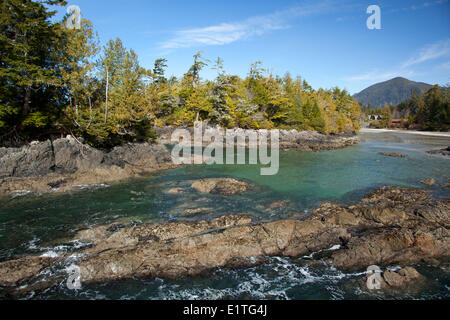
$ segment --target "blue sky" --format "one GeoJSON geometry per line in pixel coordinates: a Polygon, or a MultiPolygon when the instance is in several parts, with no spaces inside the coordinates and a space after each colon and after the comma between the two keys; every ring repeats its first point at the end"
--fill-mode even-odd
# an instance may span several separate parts
{"type": "MultiPolygon", "coordinates": [[[[132,48],[137,52],[144,67],[151,68],[156,59],[165,57],[168,61],[168,75],[182,76],[192,63],[192,56],[201,49],[206,58],[213,60],[222,57],[227,73],[246,76],[250,63],[259,60],[275,74],[283,75],[288,71],[294,76],[299,75],[304,78],[315,88],[330,88],[336,86],[347,89],[353,94],[372,84],[398,76],[402,76],[412,80],[444,85],[450,83],[450,0],[357,1],[353,0],[279,1],[252,0],[202,1],[138,0],[68,0],[69,5],[79,5],[84,17],[92,21],[102,43],[119,36],[128,48],[132,48]],[[369,30],[365,24],[369,16],[366,12],[369,5],[380,5],[382,30],[369,30]]],[[[216,71],[208,69],[202,72],[202,78],[213,79],[216,71]]]]}

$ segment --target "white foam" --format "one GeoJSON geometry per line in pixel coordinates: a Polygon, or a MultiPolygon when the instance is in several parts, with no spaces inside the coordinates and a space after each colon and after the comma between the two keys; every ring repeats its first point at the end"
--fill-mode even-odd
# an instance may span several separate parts
{"type": "Polygon", "coordinates": [[[60,256],[61,255],[54,251],[48,251],[46,252],[40,256],[43,257],[47,257],[56,258],[60,256]]]}
{"type": "Polygon", "coordinates": [[[19,197],[23,197],[32,193],[31,191],[25,190],[17,190],[12,193],[11,198],[14,199],[19,197]]]}

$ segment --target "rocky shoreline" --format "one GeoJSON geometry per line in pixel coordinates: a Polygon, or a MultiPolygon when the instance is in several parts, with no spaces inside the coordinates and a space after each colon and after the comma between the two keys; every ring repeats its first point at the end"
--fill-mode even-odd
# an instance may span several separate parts
{"type": "Polygon", "coordinates": [[[69,135],[67,138],[58,139],[53,141],[35,142],[21,148],[0,148],[0,194],[13,194],[19,192],[37,192],[66,191],[80,186],[105,184],[139,176],[146,173],[176,167],[172,162],[169,150],[163,145],[145,143],[139,144],[128,144],[117,147],[109,151],[103,151],[83,144],[69,135]]]}
{"type": "MultiPolygon", "coordinates": [[[[360,141],[355,133],[343,133],[330,135],[326,135],[313,131],[282,130],[278,130],[279,134],[279,144],[280,150],[289,151],[312,151],[316,152],[324,150],[332,150],[345,148],[359,143],[360,141]]],[[[250,134],[254,134],[258,136],[265,135],[270,138],[270,130],[247,130],[239,128],[228,129],[217,127],[206,126],[202,128],[202,135],[208,135],[212,136],[217,135],[225,137],[231,136],[236,137],[246,136],[250,134]]],[[[181,128],[174,127],[166,127],[164,128],[157,128],[156,132],[158,136],[157,142],[161,144],[172,144],[171,138],[174,131],[181,128]]],[[[188,131],[191,135],[192,143],[194,138],[194,128],[190,127],[188,128],[182,128],[188,131]]],[[[203,141],[203,146],[207,146],[210,142],[203,141]]],[[[247,141],[244,146],[249,146],[247,141]]],[[[236,146],[239,141],[235,141],[236,146]]]]}
{"type": "MultiPolygon", "coordinates": [[[[331,203],[324,203],[307,218],[302,220],[294,215],[289,219],[270,222],[258,221],[247,215],[224,216],[211,221],[181,222],[127,226],[116,223],[79,232],[74,240],[85,244],[82,249],[57,257],[27,256],[0,263],[0,285],[4,295],[21,294],[27,291],[47,288],[68,279],[63,267],[76,264],[80,269],[82,283],[93,283],[132,278],[158,277],[171,278],[198,275],[216,268],[230,268],[264,263],[265,258],[274,256],[301,257],[333,247],[337,248],[322,259],[339,269],[364,271],[369,266],[408,265],[422,261],[448,258],[450,254],[450,200],[438,201],[432,198],[427,191],[393,187],[385,187],[368,195],[357,204],[349,206],[341,206],[331,203]]],[[[395,283],[396,274],[388,274],[385,280],[395,283]]]]}
{"type": "MultiPolygon", "coordinates": [[[[140,176],[146,173],[177,167],[172,162],[170,152],[166,145],[173,143],[170,139],[172,133],[176,128],[158,128],[158,138],[155,144],[146,143],[122,145],[106,151],[93,148],[70,136],[52,141],[34,142],[20,148],[0,148],[0,195],[17,194],[24,194],[28,192],[57,192],[75,189],[81,186],[92,185],[102,185],[140,176]]],[[[352,135],[334,136],[327,136],[314,132],[304,132],[280,130],[280,148],[284,150],[293,150],[314,151],[339,149],[359,143],[358,137],[352,135]]],[[[234,129],[230,132],[238,135],[242,133],[243,129],[234,129]]],[[[204,130],[223,130],[215,128],[207,128],[204,130]]],[[[187,129],[193,132],[193,128],[187,129]]]]}

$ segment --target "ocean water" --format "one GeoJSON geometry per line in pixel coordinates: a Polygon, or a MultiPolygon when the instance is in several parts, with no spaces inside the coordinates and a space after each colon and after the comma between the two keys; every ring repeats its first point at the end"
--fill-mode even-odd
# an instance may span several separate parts
{"type": "MultiPolygon", "coordinates": [[[[356,202],[366,194],[384,185],[393,185],[429,189],[437,199],[450,199],[450,189],[440,186],[450,180],[450,160],[442,156],[427,155],[426,151],[450,146],[450,137],[368,132],[360,134],[363,143],[345,149],[315,153],[290,151],[280,153],[280,170],[277,176],[261,176],[258,165],[189,166],[152,174],[141,178],[110,185],[101,185],[64,193],[32,194],[24,192],[0,199],[0,262],[21,254],[56,255],[75,250],[81,245],[71,240],[77,231],[91,227],[116,222],[132,225],[143,223],[158,223],[170,221],[193,221],[213,218],[226,214],[247,214],[264,221],[289,217],[292,213],[306,215],[323,201],[346,203],[356,202]],[[242,196],[200,195],[189,187],[193,180],[207,177],[233,177],[249,181],[256,187],[242,196]],[[378,152],[399,152],[407,154],[408,158],[394,158],[382,156],[378,152]],[[430,178],[437,180],[434,187],[423,186],[419,181],[430,178]],[[269,208],[269,204],[284,200],[285,206],[274,209],[269,208]],[[170,188],[183,188],[183,194],[167,194],[170,188]],[[186,215],[186,211],[202,208],[202,212],[194,216],[186,215]]],[[[136,279],[91,285],[83,284],[82,290],[74,291],[67,289],[64,282],[43,292],[34,292],[19,298],[46,299],[342,299],[449,298],[450,278],[445,268],[423,264],[416,266],[427,278],[425,283],[411,291],[380,293],[369,292],[361,285],[362,273],[344,273],[325,264],[322,258],[328,252],[292,259],[273,257],[260,266],[228,270],[218,269],[203,275],[175,280],[155,279],[136,279]]]]}

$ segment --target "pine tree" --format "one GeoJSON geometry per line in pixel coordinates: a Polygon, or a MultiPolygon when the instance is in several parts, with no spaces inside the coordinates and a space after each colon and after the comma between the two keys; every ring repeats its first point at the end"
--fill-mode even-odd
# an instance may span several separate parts
{"type": "Polygon", "coordinates": [[[10,139],[19,135],[26,137],[50,125],[61,112],[61,103],[53,102],[64,100],[63,93],[60,88],[62,84],[59,69],[58,57],[63,54],[63,47],[61,41],[63,31],[60,23],[52,23],[50,19],[55,15],[55,11],[48,11],[45,5],[65,5],[66,1],[52,0],[36,2],[28,0],[3,0],[0,4],[0,88],[0,135],[5,139],[10,139]]]}
{"type": "Polygon", "coordinates": [[[163,84],[167,82],[167,80],[165,77],[165,71],[167,67],[167,60],[165,59],[157,59],[155,62],[153,71],[155,79],[155,83],[159,84],[163,84]]]}

